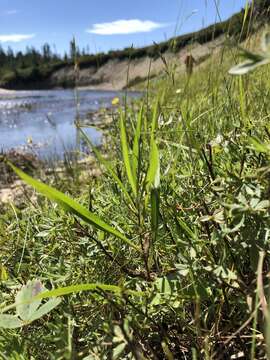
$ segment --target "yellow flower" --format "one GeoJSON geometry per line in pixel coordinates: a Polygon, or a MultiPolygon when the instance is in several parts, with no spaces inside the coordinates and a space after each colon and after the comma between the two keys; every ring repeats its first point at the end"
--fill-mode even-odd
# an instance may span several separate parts
{"type": "Polygon", "coordinates": [[[27,139],[27,143],[28,145],[32,145],[33,144],[33,140],[31,136],[30,135],[27,139]]]}
{"type": "Polygon", "coordinates": [[[113,106],[115,106],[119,104],[120,100],[118,97],[116,97],[111,101],[113,102],[111,102],[113,106]]]}

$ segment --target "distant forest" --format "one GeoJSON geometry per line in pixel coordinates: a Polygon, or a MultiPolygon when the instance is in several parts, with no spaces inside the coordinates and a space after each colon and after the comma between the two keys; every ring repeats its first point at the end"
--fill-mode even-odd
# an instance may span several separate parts
{"type": "MultiPolygon", "coordinates": [[[[226,21],[215,24],[196,32],[179,36],[164,42],[141,48],[136,49],[132,47],[126,48],[122,50],[112,50],[106,53],[90,54],[88,49],[80,49],[76,44],[74,39],[70,42],[69,51],[61,56],[47,43],[43,45],[42,49],[38,50],[33,47],[27,47],[24,52],[20,51],[15,53],[10,46],[6,51],[0,46],[0,87],[12,88],[24,86],[31,86],[35,83],[45,82],[53,72],[64,67],[73,65],[75,62],[79,68],[98,67],[103,65],[110,60],[116,59],[119,60],[140,58],[146,56],[152,58],[156,58],[168,51],[177,53],[182,48],[195,42],[203,44],[214,39],[223,34],[230,36],[234,36],[237,41],[242,40],[253,31],[254,26],[257,27],[257,23],[263,25],[269,19],[270,9],[270,0],[255,0],[250,4],[249,12],[253,15],[248,17],[243,23],[245,8],[226,21]],[[252,18],[253,24],[248,20],[252,18]]],[[[67,84],[67,86],[71,86],[75,84],[67,84]]]]}
{"type": "Polygon", "coordinates": [[[40,51],[33,47],[26,47],[25,52],[19,51],[15,53],[11,47],[8,47],[6,51],[5,51],[0,44],[0,67],[14,70],[20,68],[22,69],[33,66],[48,65],[63,62],[67,63],[68,62],[74,61],[75,56],[79,58],[86,55],[86,50],[84,49],[80,50],[76,45],[74,39],[70,43],[70,48],[69,53],[65,53],[64,56],[57,54],[55,47],[50,46],[50,44],[46,43],[43,45],[40,51]]]}

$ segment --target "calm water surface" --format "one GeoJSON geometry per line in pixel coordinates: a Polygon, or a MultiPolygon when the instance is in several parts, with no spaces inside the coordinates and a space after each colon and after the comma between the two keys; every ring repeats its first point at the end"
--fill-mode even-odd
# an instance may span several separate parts
{"type": "MultiPolygon", "coordinates": [[[[73,90],[51,90],[47,91],[17,91],[13,93],[4,94],[0,94],[0,150],[8,150],[13,148],[17,148],[34,151],[40,157],[48,157],[55,156],[62,157],[64,149],[71,150],[76,147],[76,129],[74,125],[76,114],[75,96],[73,90]],[[33,145],[27,143],[32,140],[33,145]]],[[[124,94],[108,91],[103,91],[81,90],[79,93],[79,114],[81,119],[84,119],[87,112],[104,107],[110,106],[112,99],[117,96],[122,97],[124,94]]],[[[101,134],[91,127],[85,130],[95,143],[100,142],[101,134]]],[[[130,97],[138,96],[138,93],[131,93],[130,97]]]]}

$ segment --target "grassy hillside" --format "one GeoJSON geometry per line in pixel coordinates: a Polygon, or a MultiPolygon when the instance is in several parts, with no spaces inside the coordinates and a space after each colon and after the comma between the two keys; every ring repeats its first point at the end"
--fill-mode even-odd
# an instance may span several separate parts
{"type": "MultiPolygon", "coordinates": [[[[227,73],[230,67],[241,61],[237,49],[225,48],[204,63],[191,77],[168,70],[162,79],[152,79],[147,86],[145,97],[129,105],[125,105],[112,115],[114,120],[102,152],[107,154],[106,161],[81,132],[81,136],[94,152],[97,162],[103,171],[102,177],[82,179],[74,166],[72,178],[46,180],[63,193],[37,182],[13,167],[22,178],[37,190],[37,199],[31,202],[25,197],[25,208],[17,209],[12,203],[0,212],[0,243],[1,247],[0,270],[0,354],[3,359],[199,359],[266,359],[269,348],[269,296],[270,244],[269,239],[270,217],[269,185],[270,155],[269,97],[270,93],[269,65],[265,65],[246,75],[237,78],[227,73]],[[39,282],[30,283],[20,292],[22,285],[37,278],[50,292],[43,290],[39,282]],[[44,306],[38,309],[42,297],[44,306]]],[[[256,36],[249,41],[256,48],[260,48],[260,37],[256,36]]]]}

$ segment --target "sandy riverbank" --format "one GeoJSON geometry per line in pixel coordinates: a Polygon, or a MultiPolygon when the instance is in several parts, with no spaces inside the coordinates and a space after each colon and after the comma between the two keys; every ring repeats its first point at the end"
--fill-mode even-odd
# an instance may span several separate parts
{"type": "Polygon", "coordinates": [[[13,90],[9,90],[1,88],[0,89],[0,97],[2,95],[6,95],[15,93],[17,91],[13,90]]]}
{"type": "MultiPolygon", "coordinates": [[[[39,160],[34,154],[21,152],[14,150],[12,150],[5,154],[10,161],[24,171],[32,176],[40,178],[44,181],[51,179],[65,179],[72,178],[72,174],[68,171],[70,170],[64,162],[49,163],[39,160]]],[[[34,190],[24,182],[20,180],[13,170],[4,162],[0,160],[0,214],[2,205],[12,203],[19,208],[23,207],[24,201],[29,202],[29,198],[33,204],[36,200],[36,194],[34,190]]],[[[87,179],[101,176],[101,172],[100,168],[97,164],[93,155],[89,154],[76,162],[76,170],[79,174],[77,181],[85,182],[87,179]]]]}

